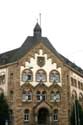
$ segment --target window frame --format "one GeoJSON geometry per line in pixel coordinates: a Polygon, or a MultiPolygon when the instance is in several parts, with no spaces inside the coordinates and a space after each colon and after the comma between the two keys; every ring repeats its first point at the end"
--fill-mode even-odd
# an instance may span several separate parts
{"type": "Polygon", "coordinates": [[[46,91],[42,91],[42,100],[46,101],[45,100],[47,99],[47,92],[46,91]]]}
{"type": "Polygon", "coordinates": [[[58,125],[58,110],[56,108],[53,112],[53,119],[54,125],[58,125]]]}
{"type": "MultiPolygon", "coordinates": [[[[47,80],[47,74],[45,70],[41,69],[37,70],[36,73],[36,82],[41,82],[39,81],[46,82],[47,80]],[[44,80],[42,80],[43,77],[39,76],[38,76],[38,72],[42,72],[41,71],[44,73],[44,80]],[[38,77],[41,77],[41,79],[37,78],[38,77]]],[[[40,75],[41,75],[41,74],[40,73],[40,75]]]]}
{"type": "Polygon", "coordinates": [[[25,109],[24,112],[24,123],[28,123],[30,120],[30,113],[29,109],[25,109]]]}
{"type": "Polygon", "coordinates": [[[1,85],[5,84],[6,80],[6,77],[5,72],[1,72],[0,75],[0,85],[1,85]]]}
{"type": "Polygon", "coordinates": [[[21,77],[22,82],[32,82],[33,80],[33,74],[32,70],[28,69],[24,69],[22,72],[21,77]],[[23,76],[24,78],[26,75],[27,80],[23,80],[23,76]],[[28,76],[32,77],[30,78],[32,79],[28,79],[28,76]],[[28,71],[28,72],[27,73],[27,71],[28,71]],[[31,74],[28,74],[29,73],[31,74]]]}
{"type": "Polygon", "coordinates": [[[32,91],[29,90],[25,91],[27,90],[23,90],[22,95],[22,101],[25,102],[31,102],[32,100],[32,91]]]}
{"type": "Polygon", "coordinates": [[[37,102],[40,102],[42,99],[42,95],[40,91],[38,91],[37,90],[36,95],[37,102]]]}
{"type": "Polygon", "coordinates": [[[49,81],[52,83],[54,83],[54,80],[52,80],[56,78],[50,78],[54,76],[50,76],[54,73],[51,72],[56,72],[56,73],[58,77],[58,82],[56,80],[55,83],[61,83],[60,82],[60,75],[59,71],[58,71],[54,69],[50,71],[49,76],[49,81]]]}

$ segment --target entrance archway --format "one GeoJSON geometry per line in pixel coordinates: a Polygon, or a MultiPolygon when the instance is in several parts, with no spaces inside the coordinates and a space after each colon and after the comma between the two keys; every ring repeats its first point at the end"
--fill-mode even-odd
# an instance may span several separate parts
{"type": "Polygon", "coordinates": [[[50,120],[49,116],[49,112],[47,108],[41,108],[40,110],[39,108],[38,115],[38,125],[49,125],[50,120]]]}

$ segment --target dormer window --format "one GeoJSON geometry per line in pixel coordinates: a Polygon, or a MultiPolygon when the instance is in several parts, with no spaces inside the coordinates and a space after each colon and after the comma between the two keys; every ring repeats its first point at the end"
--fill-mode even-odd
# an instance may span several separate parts
{"type": "Polygon", "coordinates": [[[22,73],[22,80],[23,82],[27,82],[32,81],[32,71],[28,69],[25,69],[22,73]]]}
{"type": "Polygon", "coordinates": [[[41,81],[45,82],[46,80],[46,72],[43,70],[41,69],[37,71],[36,76],[36,81],[39,82],[41,81]]]}
{"type": "Polygon", "coordinates": [[[60,81],[60,75],[58,71],[54,70],[53,69],[50,73],[49,79],[50,77],[50,82],[55,83],[59,83],[60,81]]]}

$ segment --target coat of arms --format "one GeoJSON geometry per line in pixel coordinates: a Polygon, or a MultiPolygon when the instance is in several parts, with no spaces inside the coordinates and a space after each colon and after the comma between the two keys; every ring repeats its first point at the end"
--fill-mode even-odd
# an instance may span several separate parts
{"type": "Polygon", "coordinates": [[[37,57],[37,62],[38,66],[43,67],[45,64],[45,58],[43,57],[39,57],[41,56],[37,57]]]}

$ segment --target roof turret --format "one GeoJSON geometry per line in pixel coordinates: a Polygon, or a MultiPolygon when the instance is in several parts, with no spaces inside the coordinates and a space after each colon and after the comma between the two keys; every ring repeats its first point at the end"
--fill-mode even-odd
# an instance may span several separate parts
{"type": "Polygon", "coordinates": [[[41,37],[41,33],[42,31],[40,26],[37,22],[34,28],[34,36],[37,37],[41,37]]]}

